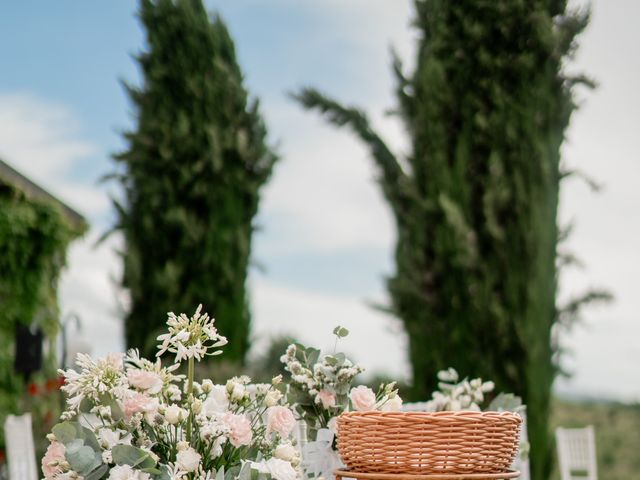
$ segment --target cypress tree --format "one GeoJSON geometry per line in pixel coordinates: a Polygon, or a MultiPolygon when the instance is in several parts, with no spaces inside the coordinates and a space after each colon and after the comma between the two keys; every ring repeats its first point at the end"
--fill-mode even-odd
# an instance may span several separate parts
{"type": "Polygon", "coordinates": [[[296,97],[304,107],[321,111],[333,124],[350,127],[369,148],[379,171],[379,183],[393,213],[397,224],[396,272],[388,281],[392,312],[402,320],[409,338],[409,355],[412,366],[414,397],[425,400],[436,386],[436,372],[451,365],[461,373],[495,380],[498,391],[511,391],[522,396],[528,407],[533,479],[545,479],[550,465],[548,423],[552,382],[558,366],[554,365],[555,331],[560,314],[556,304],[558,226],[556,217],[560,179],[560,149],[570,117],[575,108],[573,87],[588,80],[566,76],[563,66],[576,47],[575,38],[587,24],[588,14],[568,11],[565,0],[489,0],[475,1],[415,0],[415,26],[419,32],[415,72],[406,76],[397,57],[393,65],[397,80],[397,110],[413,145],[406,158],[398,158],[372,129],[363,110],[342,105],[313,89],[303,89],[296,97]]]}
{"type": "Polygon", "coordinates": [[[248,347],[250,316],[247,299],[246,284],[254,217],[257,212],[261,188],[270,176],[276,157],[266,145],[266,130],[256,101],[249,101],[231,37],[223,21],[217,16],[210,18],[200,0],[141,0],[139,15],[146,33],[147,47],[137,58],[144,79],[140,87],[125,85],[133,105],[136,119],[135,130],[125,133],[127,149],[114,157],[122,171],[115,176],[124,188],[125,198],[122,203],[115,202],[118,218],[116,228],[123,231],[125,240],[123,285],[130,292],[131,304],[124,321],[127,346],[140,348],[148,356],[155,351],[155,338],[164,327],[167,311],[193,312],[199,303],[216,318],[217,328],[231,341],[225,349],[225,358],[242,362],[248,347]]]}

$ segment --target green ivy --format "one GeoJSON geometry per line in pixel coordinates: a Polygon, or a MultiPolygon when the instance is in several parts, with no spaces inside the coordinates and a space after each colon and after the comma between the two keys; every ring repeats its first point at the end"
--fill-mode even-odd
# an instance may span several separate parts
{"type": "MultiPolygon", "coordinates": [[[[21,189],[0,182],[0,306],[0,329],[3,333],[0,338],[0,424],[4,424],[4,414],[19,413],[22,408],[21,401],[24,395],[24,387],[22,379],[14,373],[14,334],[17,324],[36,325],[42,329],[46,340],[51,347],[44,361],[44,375],[55,376],[57,361],[55,353],[55,341],[58,331],[59,310],[57,300],[57,280],[64,265],[67,247],[72,240],[84,233],[85,228],[74,226],[65,218],[57,205],[29,198],[21,189]]],[[[0,429],[0,447],[4,444],[3,431],[0,429]]]]}

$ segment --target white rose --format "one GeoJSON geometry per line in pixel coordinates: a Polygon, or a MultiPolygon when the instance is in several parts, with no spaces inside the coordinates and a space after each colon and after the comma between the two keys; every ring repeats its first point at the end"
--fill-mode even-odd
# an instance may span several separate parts
{"type": "Polygon", "coordinates": [[[193,448],[189,447],[189,448],[179,451],[176,456],[176,463],[179,468],[184,471],[189,472],[193,472],[197,470],[200,465],[201,456],[193,448]]]}
{"type": "Polygon", "coordinates": [[[120,437],[119,433],[107,428],[101,428],[98,432],[98,438],[100,443],[102,447],[109,450],[118,443],[120,437]]]}
{"type": "Polygon", "coordinates": [[[168,423],[174,425],[185,419],[187,412],[176,404],[172,404],[166,408],[164,415],[165,418],[168,423]]]}
{"type": "Polygon", "coordinates": [[[230,395],[232,401],[239,401],[243,399],[245,395],[245,390],[246,390],[245,386],[239,383],[235,383],[235,384],[232,391],[230,395]]]}
{"type": "Polygon", "coordinates": [[[297,480],[297,474],[291,463],[277,458],[270,458],[266,463],[267,468],[269,472],[273,479],[278,480],[297,480]]]}
{"type": "Polygon", "coordinates": [[[109,475],[108,480],[150,480],[151,478],[150,474],[136,470],[128,465],[117,465],[112,468],[109,475]]]}
{"type": "Polygon", "coordinates": [[[397,394],[393,397],[388,399],[381,407],[381,411],[393,412],[397,411],[401,411],[403,403],[402,399],[397,394]]]}
{"type": "Polygon", "coordinates": [[[351,389],[349,396],[354,407],[356,411],[368,411],[373,409],[375,405],[376,401],[375,394],[371,389],[365,386],[359,386],[351,389]]]}
{"type": "Polygon", "coordinates": [[[294,458],[296,454],[296,449],[290,444],[281,444],[276,447],[274,452],[274,456],[279,459],[291,462],[294,458]]]}
{"type": "Polygon", "coordinates": [[[203,392],[207,394],[211,392],[213,388],[213,382],[209,379],[204,379],[202,382],[202,388],[203,392]]]}
{"type": "Polygon", "coordinates": [[[207,417],[211,417],[216,413],[223,413],[227,411],[229,406],[229,402],[227,397],[226,388],[222,385],[212,385],[210,392],[203,404],[203,411],[207,417]]]}
{"type": "Polygon", "coordinates": [[[271,407],[276,405],[282,397],[282,393],[277,390],[270,390],[265,397],[264,402],[267,407],[271,407]]]}
{"type": "Polygon", "coordinates": [[[197,415],[201,412],[203,407],[203,403],[201,400],[197,399],[195,399],[192,403],[191,408],[194,414],[197,415]]]}

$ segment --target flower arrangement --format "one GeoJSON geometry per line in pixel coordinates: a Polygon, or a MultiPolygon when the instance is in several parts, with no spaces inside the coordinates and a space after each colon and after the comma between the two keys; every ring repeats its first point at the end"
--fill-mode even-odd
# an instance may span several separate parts
{"type": "Polygon", "coordinates": [[[299,477],[299,456],[292,440],[295,418],[286,400],[286,388],[281,377],[274,378],[270,384],[252,384],[248,377],[235,377],[222,384],[214,384],[209,378],[197,383],[194,378],[195,361],[220,353],[227,340],[217,332],[213,321],[199,306],[192,317],[168,313],[168,333],[159,336],[158,357],[154,362],[141,357],[135,349],[124,355],[110,355],[97,360],[81,353],[78,357],[79,372],[72,370],[63,371],[65,385],[61,388],[67,396],[67,408],[48,436],[50,444],[41,462],[45,479],[124,480],[250,480],[258,475],[276,480],[294,480],[299,477]],[[175,355],[175,363],[163,367],[159,357],[167,353],[175,355]],[[187,376],[176,373],[185,360],[187,364],[187,376]]]}
{"type": "Polygon", "coordinates": [[[430,412],[443,411],[460,411],[464,410],[477,411],[511,411],[517,413],[522,413],[524,407],[520,398],[508,393],[502,393],[493,396],[489,403],[489,395],[495,388],[495,384],[491,381],[484,381],[480,378],[471,379],[465,378],[461,380],[457,371],[452,368],[438,372],[439,390],[432,393],[432,399],[426,403],[425,410],[430,412]]]}
{"type": "Polygon", "coordinates": [[[333,354],[322,355],[320,350],[297,343],[289,345],[281,360],[290,376],[288,394],[290,404],[294,405],[299,418],[305,422],[309,442],[302,447],[302,469],[307,477],[314,478],[323,477],[327,480],[333,479],[333,471],[343,465],[336,451],[335,438],[335,421],[340,414],[349,410],[362,411],[376,410],[399,411],[402,407],[402,402],[394,383],[381,384],[377,392],[364,385],[352,386],[356,376],[364,371],[362,367],[355,364],[342,353],[335,352],[339,339],[348,335],[348,330],[339,326],[333,330],[337,342],[333,354]]]}
{"type": "MultiPolygon", "coordinates": [[[[289,345],[281,360],[290,376],[289,391],[289,402],[293,404],[300,418],[306,422],[310,432],[325,428],[332,429],[335,418],[345,411],[354,410],[359,411],[378,410],[399,411],[403,405],[394,383],[381,384],[377,392],[364,385],[352,387],[355,377],[364,371],[362,367],[353,363],[342,352],[322,355],[319,349],[305,346],[299,343],[289,345]]],[[[338,326],[332,331],[336,338],[336,346],[339,339],[347,336],[349,332],[346,328],[338,326]]]]}

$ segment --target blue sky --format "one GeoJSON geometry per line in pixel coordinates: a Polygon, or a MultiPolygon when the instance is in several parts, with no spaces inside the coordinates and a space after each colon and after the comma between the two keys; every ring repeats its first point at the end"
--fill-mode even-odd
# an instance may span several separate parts
{"type": "MultiPolygon", "coordinates": [[[[371,309],[367,302],[385,302],[383,276],[392,272],[393,220],[375,184],[375,173],[364,149],[349,134],[331,129],[314,115],[303,112],[285,94],[310,83],[342,99],[366,107],[374,123],[398,152],[406,148],[406,140],[399,126],[383,114],[393,104],[389,46],[394,45],[411,66],[414,34],[408,27],[412,11],[410,1],[359,0],[345,1],[246,0],[208,2],[209,7],[219,10],[233,35],[248,89],[260,98],[272,142],[283,157],[265,191],[258,220],[264,230],[255,237],[255,261],[265,267],[264,273],[252,271],[250,281],[257,346],[275,332],[294,332],[307,341],[329,342],[331,328],[340,322],[355,332],[344,345],[367,367],[401,376],[407,373],[403,336],[395,321],[371,309]]],[[[86,324],[83,332],[98,355],[121,347],[118,307],[127,297],[113,287],[121,266],[112,250],[120,245],[117,236],[96,250],[90,246],[113,220],[107,194],[116,187],[96,183],[98,178],[114,169],[109,155],[123,146],[119,132],[132,125],[131,109],[118,80],[140,81],[132,55],[141,50],[144,38],[135,16],[135,2],[120,0],[106,2],[38,1],[10,2],[0,8],[0,57],[4,69],[0,78],[0,156],[85,214],[95,228],[69,251],[69,268],[61,282],[62,311],[78,311],[86,324]]],[[[564,343],[574,353],[564,362],[576,375],[557,384],[561,392],[591,393],[622,398],[640,398],[640,359],[637,282],[640,236],[638,209],[640,205],[637,124],[640,113],[640,62],[635,51],[640,36],[632,24],[640,9],[634,0],[594,1],[594,21],[583,39],[581,52],[571,68],[587,70],[602,83],[597,92],[580,94],[584,104],[571,126],[564,154],[568,165],[580,167],[606,184],[604,192],[594,197],[579,181],[569,181],[562,190],[561,221],[577,220],[571,246],[588,264],[587,270],[566,273],[561,280],[564,298],[590,285],[609,287],[618,297],[614,305],[589,311],[585,325],[576,328],[564,343]]]]}

